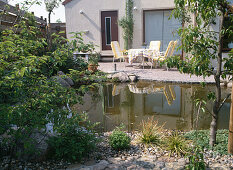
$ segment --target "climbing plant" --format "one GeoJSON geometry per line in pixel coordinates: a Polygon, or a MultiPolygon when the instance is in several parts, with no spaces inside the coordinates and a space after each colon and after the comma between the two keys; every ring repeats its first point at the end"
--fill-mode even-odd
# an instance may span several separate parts
{"type": "Polygon", "coordinates": [[[133,36],[133,30],[134,26],[133,15],[133,0],[127,0],[126,3],[126,9],[125,7],[126,15],[122,18],[120,19],[118,23],[119,23],[119,24],[123,29],[124,47],[126,49],[127,49],[131,48],[132,44],[133,36]]]}

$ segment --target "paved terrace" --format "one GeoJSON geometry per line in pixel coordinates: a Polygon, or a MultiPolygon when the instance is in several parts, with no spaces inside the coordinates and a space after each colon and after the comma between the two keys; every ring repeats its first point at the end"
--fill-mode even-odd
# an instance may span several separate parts
{"type": "MultiPolygon", "coordinates": [[[[155,68],[151,69],[150,66],[150,62],[149,64],[148,62],[149,66],[145,66],[145,68],[139,67],[138,63],[133,63],[133,67],[128,67],[128,64],[124,62],[115,62],[117,72],[124,72],[128,74],[133,74],[137,75],[139,80],[157,81],[162,82],[167,82],[172,83],[170,82],[179,83],[187,83],[194,84],[202,82],[211,83],[211,84],[215,82],[213,76],[207,77],[204,80],[203,77],[199,77],[192,75],[190,78],[190,75],[186,74],[182,74],[176,69],[172,69],[168,71],[167,70],[166,68],[155,68]]],[[[104,72],[109,73],[113,73],[114,71],[114,64],[111,62],[100,62],[99,65],[99,69],[104,72]]]]}

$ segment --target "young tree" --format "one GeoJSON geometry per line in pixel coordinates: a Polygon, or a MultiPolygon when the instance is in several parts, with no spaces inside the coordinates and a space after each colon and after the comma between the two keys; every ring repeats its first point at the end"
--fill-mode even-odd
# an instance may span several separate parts
{"type": "Polygon", "coordinates": [[[221,95],[220,78],[225,79],[227,74],[232,74],[233,62],[233,57],[225,58],[223,59],[222,55],[223,43],[223,38],[226,33],[231,34],[230,30],[224,26],[224,17],[231,13],[232,8],[226,0],[174,0],[175,4],[175,9],[173,12],[174,17],[179,19],[183,23],[184,27],[179,29],[178,33],[181,39],[181,47],[185,54],[185,60],[181,60],[177,57],[173,57],[167,60],[168,67],[177,66],[180,72],[185,73],[193,74],[199,76],[207,76],[214,75],[215,82],[216,88],[216,93],[209,94],[208,98],[214,100],[214,105],[212,111],[212,121],[210,127],[210,146],[213,146],[216,142],[216,133],[217,127],[218,113],[221,108],[222,104],[221,95]],[[211,64],[214,60],[217,64],[216,68],[211,64]]]}
{"type": "Polygon", "coordinates": [[[47,37],[48,45],[48,49],[51,50],[52,43],[51,36],[51,24],[50,26],[51,22],[51,15],[54,10],[55,9],[60,6],[59,5],[59,3],[63,0],[44,0],[45,6],[46,6],[46,10],[48,13],[48,22],[47,37]]]}
{"type": "Polygon", "coordinates": [[[63,0],[44,0],[45,6],[46,6],[46,10],[48,13],[48,19],[49,25],[51,22],[51,15],[54,10],[55,9],[59,7],[59,3],[63,0]]]}

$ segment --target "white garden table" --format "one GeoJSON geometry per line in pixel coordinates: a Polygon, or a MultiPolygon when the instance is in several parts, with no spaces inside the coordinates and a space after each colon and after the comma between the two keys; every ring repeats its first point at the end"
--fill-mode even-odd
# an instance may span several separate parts
{"type": "Polygon", "coordinates": [[[132,49],[128,50],[128,52],[129,64],[133,64],[132,63],[135,58],[140,57],[142,58],[142,62],[143,68],[144,70],[144,64],[145,58],[149,58],[152,57],[153,53],[154,52],[155,54],[158,53],[153,51],[154,50],[148,49],[132,49]]]}
{"type": "Polygon", "coordinates": [[[133,60],[134,59],[138,57],[143,57],[143,50],[145,49],[132,49],[128,50],[128,52],[129,64],[132,64],[133,60]]]}
{"type": "Polygon", "coordinates": [[[85,61],[89,62],[88,61],[90,53],[76,52],[74,54],[73,52],[74,58],[75,59],[76,59],[76,55],[86,56],[85,57],[85,61]]]}

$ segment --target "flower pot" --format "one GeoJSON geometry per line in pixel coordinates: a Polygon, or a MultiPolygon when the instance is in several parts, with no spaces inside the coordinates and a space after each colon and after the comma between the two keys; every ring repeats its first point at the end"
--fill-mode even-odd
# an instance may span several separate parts
{"type": "Polygon", "coordinates": [[[94,73],[95,72],[97,71],[98,65],[94,64],[89,64],[88,66],[88,70],[94,73]]]}
{"type": "Polygon", "coordinates": [[[87,53],[89,51],[87,50],[82,50],[81,52],[83,53],[87,53]]]}

